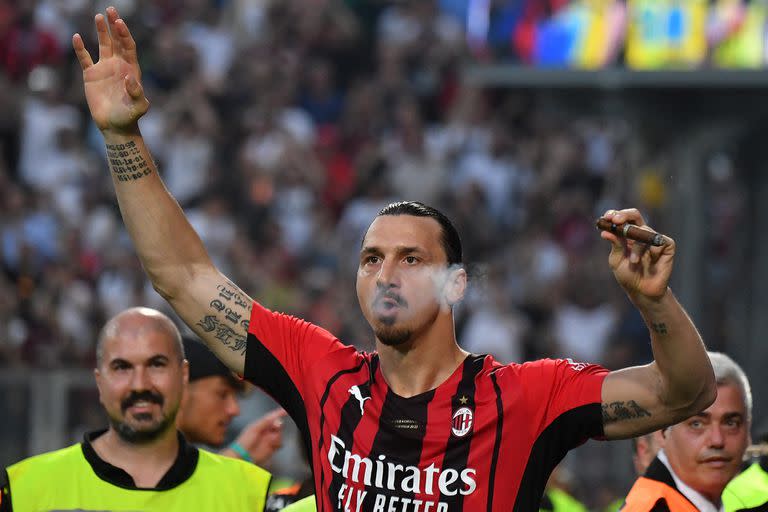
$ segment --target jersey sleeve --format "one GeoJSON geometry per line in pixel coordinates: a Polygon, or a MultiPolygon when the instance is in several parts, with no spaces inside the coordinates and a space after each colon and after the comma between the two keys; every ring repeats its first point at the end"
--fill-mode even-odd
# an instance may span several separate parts
{"type": "Polygon", "coordinates": [[[567,434],[569,448],[577,446],[590,438],[600,438],[604,435],[602,417],[602,384],[609,371],[598,365],[575,362],[570,359],[545,359],[525,365],[525,382],[530,384],[529,400],[533,400],[532,407],[537,403],[544,408],[540,416],[542,429],[555,428],[567,434]]]}
{"type": "Polygon", "coordinates": [[[298,318],[286,314],[274,312],[254,302],[249,324],[245,363],[244,377],[267,391],[284,407],[285,395],[291,389],[305,397],[304,383],[314,364],[319,364],[329,353],[347,348],[335,336],[318,326],[298,318]]]}

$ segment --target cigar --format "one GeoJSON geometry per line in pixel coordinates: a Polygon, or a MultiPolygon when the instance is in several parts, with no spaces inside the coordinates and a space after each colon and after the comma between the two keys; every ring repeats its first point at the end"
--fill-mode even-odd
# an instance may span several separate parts
{"type": "Polygon", "coordinates": [[[615,224],[604,218],[599,218],[596,222],[596,226],[599,230],[608,231],[618,236],[654,246],[662,246],[667,244],[666,238],[661,234],[641,228],[635,225],[629,223],[619,224],[615,224]]]}

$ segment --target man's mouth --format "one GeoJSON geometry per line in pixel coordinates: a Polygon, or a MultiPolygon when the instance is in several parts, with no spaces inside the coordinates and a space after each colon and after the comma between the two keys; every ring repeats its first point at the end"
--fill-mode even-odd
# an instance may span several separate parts
{"type": "Polygon", "coordinates": [[[146,401],[137,401],[130,405],[127,409],[136,412],[145,412],[150,410],[153,406],[158,405],[154,402],[146,401]]]}
{"type": "Polygon", "coordinates": [[[121,405],[124,412],[130,409],[132,412],[144,412],[150,410],[153,405],[162,406],[163,400],[162,396],[157,395],[146,392],[133,394],[124,400],[121,405]]]}
{"type": "Polygon", "coordinates": [[[721,468],[726,466],[730,464],[731,459],[727,457],[710,457],[703,460],[702,462],[708,466],[716,468],[721,468]]]}

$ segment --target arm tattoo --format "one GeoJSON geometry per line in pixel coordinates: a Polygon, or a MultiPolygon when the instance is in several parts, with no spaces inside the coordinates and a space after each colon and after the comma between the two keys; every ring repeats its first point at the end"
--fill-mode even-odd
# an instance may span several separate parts
{"type": "Polygon", "coordinates": [[[245,356],[247,340],[245,335],[240,334],[233,329],[226,325],[221,323],[217,317],[211,315],[207,315],[195,324],[206,332],[215,332],[214,337],[224,345],[233,351],[238,352],[245,356]]]}
{"type": "Polygon", "coordinates": [[[657,323],[653,322],[652,321],[651,326],[652,330],[658,334],[665,335],[668,333],[666,324],[662,322],[657,323]]]}
{"type": "Polygon", "coordinates": [[[252,307],[251,303],[238,287],[228,281],[217,286],[217,295],[209,302],[209,309],[212,314],[204,316],[196,325],[206,332],[213,333],[215,338],[225,346],[236,352],[245,353],[250,314],[252,307]]]}
{"type": "Polygon", "coordinates": [[[249,313],[252,310],[252,305],[237,287],[231,283],[227,282],[217,286],[218,293],[219,291],[218,297],[227,301],[227,302],[246,309],[249,313]]]}
{"type": "Polygon", "coordinates": [[[148,163],[142,155],[139,149],[132,140],[124,144],[106,144],[107,153],[107,157],[110,167],[120,182],[127,182],[137,180],[149,175],[152,173],[148,163]]]}
{"type": "Polygon", "coordinates": [[[645,417],[650,417],[651,413],[638,405],[634,400],[627,401],[629,402],[618,401],[602,404],[602,409],[603,423],[607,424],[615,422],[640,418],[645,417]]]}

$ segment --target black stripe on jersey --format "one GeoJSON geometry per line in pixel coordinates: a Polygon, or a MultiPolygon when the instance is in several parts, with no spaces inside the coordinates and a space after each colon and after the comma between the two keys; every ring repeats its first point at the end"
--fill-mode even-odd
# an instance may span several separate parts
{"type": "MultiPolygon", "coordinates": [[[[475,378],[483,368],[485,355],[468,355],[464,362],[462,378],[452,399],[451,416],[462,407],[470,408],[474,415],[475,407],[475,393],[476,389],[475,378]]],[[[471,430],[468,435],[461,437],[450,434],[446,447],[442,470],[453,468],[460,473],[467,466],[473,434],[471,430]]],[[[441,496],[440,501],[448,502],[448,510],[462,510],[464,495],[458,492],[452,496],[441,496]]]]}
{"type": "Polygon", "coordinates": [[[493,505],[494,490],[496,475],[496,468],[502,440],[503,426],[503,402],[501,396],[501,390],[494,372],[490,375],[496,395],[497,417],[497,421],[495,438],[491,464],[490,466],[488,492],[487,511],[491,512],[493,505]]]}
{"type": "MultiPolygon", "coordinates": [[[[334,385],[339,378],[348,373],[354,373],[360,370],[365,365],[366,361],[364,358],[359,364],[352,368],[349,368],[339,371],[330,378],[320,401],[320,430],[318,448],[318,453],[322,452],[324,444],[325,411],[324,407],[330,394],[332,386],[334,385]]],[[[321,471],[321,476],[320,489],[325,488],[325,473],[321,471]]],[[[322,498],[318,500],[322,511],[324,507],[324,502],[322,498]]],[[[331,500],[333,500],[334,496],[331,496],[331,500]]]]}
{"type": "Polygon", "coordinates": [[[381,460],[381,474],[374,473],[374,477],[380,480],[379,484],[373,483],[379,488],[378,493],[393,496],[398,496],[402,499],[414,499],[416,492],[406,491],[402,483],[408,478],[410,485],[418,487],[418,482],[406,468],[418,468],[421,458],[424,437],[427,429],[428,407],[435,394],[434,389],[410,398],[403,398],[394,393],[391,389],[387,387],[387,393],[383,403],[378,426],[368,458],[378,466],[381,460]]]}
{"type": "Polygon", "coordinates": [[[313,455],[311,448],[311,439],[305,404],[299,391],[282,365],[276,358],[254,334],[248,333],[246,354],[244,368],[244,375],[272,396],[288,413],[296,424],[301,434],[305,449],[308,456],[310,467],[312,467],[313,455]]]}
{"type": "Polygon", "coordinates": [[[522,478],[519,487],[513,510],[518,511],[538,510],[546,483],[555,466],[559,463],[570,449],[577,446],[589,438],[600,434],[602,430],[602,409],[600,403],[591,403],[567,411],[560,415],[540,433],[533,446],[522,478]]]}

